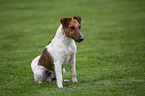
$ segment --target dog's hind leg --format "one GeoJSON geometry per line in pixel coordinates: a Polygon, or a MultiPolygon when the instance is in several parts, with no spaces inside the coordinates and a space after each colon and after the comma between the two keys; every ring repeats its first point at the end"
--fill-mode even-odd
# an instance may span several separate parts
{"type": "Polygon", "coordinates": [[[46,76],[45,69],[41,68],[36,68],[38,69],[34,72],[34,76],[35,82],[41,83],[41,82],[46,80],[46,76]]]}
{"type": "Polygon", "coordinates": [[[46,81],[53,81],[51,80],[55,78],[55,75],[53,71],[46,71],[46,81]]]}
{"type": "MultiPolygon", "coordinates": [[[[65,73],[65,68],[63,68],[63,77],[65,73]]],[[[67,79],[66,79],[63,81],[71,81],[67,79]]]]}
{"type": "Polygon", "coordinates": [[[63,76],[65,73],[65,68],[63,68],[63,76]]]}

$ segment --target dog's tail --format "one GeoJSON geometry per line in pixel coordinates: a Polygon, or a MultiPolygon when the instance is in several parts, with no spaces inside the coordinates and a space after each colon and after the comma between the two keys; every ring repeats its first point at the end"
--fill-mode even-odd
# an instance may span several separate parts
{"type": "Polygon", "coordinates": [[[34,72],[34,71],[38,65],[38,62],[41,55],[38,56],[32,60],[31,64],[31,68],[33,72],[34,72]]]}

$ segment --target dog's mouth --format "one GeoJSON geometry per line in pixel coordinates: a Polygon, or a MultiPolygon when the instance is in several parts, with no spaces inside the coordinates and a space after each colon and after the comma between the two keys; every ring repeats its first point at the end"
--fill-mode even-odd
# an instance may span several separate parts
{"type": "Polygon", "coordinates": [[[79,39],[74,39],[76,38],[72,37],[75,41],[79,43],[83,41],[85,39],[83,37],[79,37],[79,39]]]}

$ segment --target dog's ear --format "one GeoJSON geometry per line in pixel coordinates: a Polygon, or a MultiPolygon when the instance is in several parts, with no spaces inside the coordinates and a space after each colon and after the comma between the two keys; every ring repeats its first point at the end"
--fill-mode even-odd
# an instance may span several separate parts
{"type": "Polygon", "coordinates": [[[73,19],[76,19],[80,24],[81,22],[81,17],[79,16],[74,16],[73,19]]]}
{"type": "Polygon", "coordinates": [[[71,18],[67,17],[65,18],[63,18],[59,21],[61,22],[63,26],[67,28],[71,20],[71,18]]]}

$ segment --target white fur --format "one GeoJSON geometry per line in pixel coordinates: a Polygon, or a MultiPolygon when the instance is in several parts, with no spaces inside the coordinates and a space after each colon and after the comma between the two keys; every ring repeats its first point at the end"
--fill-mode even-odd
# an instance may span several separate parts
{"type": "MultiPolygon", "coordinates": [[[[47,50],[51,55],[54,60],[55,69],[55,73],[57,81],[57,85],[59,88],[63,88],[63,84],[62,80],[63,82],[62,72],[64,75],[65,71],[65,67],[69,61],[70,67],[70,68],[72,76],[72,82],[77,82],[76,75],[76,67],[75,69],[76,65],[76,45],[73,39],[72,38],[68,38],[65,34],[62,29],[62,25],[60,25],[57,31],[55,36],[52,40],[50,44],[46,46],[47,50]]],[[[41,56],[38,56],[32,61],[31,66],[32,70],[34,74],[34,77],[35,81],[40,82],[45,80],[46,78],[45,71],[48,69],[46,69],[42,66],[38,66],[38,61],[40,57],[41,56]]],[[[46,79],[49,81],[48,79],[50,79],[51,82],[51,77],[55,77],[53,75],[50,77],[46,79]]]]}

